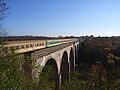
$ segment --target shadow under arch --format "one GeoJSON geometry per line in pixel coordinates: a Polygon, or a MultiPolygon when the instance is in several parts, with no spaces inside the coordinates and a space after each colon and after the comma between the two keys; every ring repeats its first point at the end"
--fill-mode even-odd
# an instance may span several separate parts
{"type": "Polygon", "coordinates": [[[70,55],[70,72],[74,71],[74,55],[73,48],[71,46],[70,55]]]}
{"type": "Polygon", "coordinates": [[[69,81],[69,66],[68,59],[68,55],[66,51],[65,50],[62,57],[61,68],[60,66],[61,78],[61,85],[63,85],[65,81],[69,81]]]}
{"type": "Polygon", "coordinates": [[[48,60],[45,65],[41,73],[40,73],[38,86],[37,90],[58,90],[59,84],[58,70],[56,61],[55,60],[51,58],[51,59],[48,60]]]}
{"type": "Polygon", "coordinates": [[[77,50],[79,53],[79,44],[77,44],[77,50]]]}
{"type": "Polygon", "coordinates": [[[75,44],[75,61],[77,61],[77,46],[75,44]]]}

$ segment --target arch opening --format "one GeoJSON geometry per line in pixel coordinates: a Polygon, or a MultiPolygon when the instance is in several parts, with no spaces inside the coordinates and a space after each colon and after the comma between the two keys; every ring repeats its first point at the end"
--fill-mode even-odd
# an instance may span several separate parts
{"type": "Polygon", "coordinates": [[[37,89],[39,90],[43,90],[41,89],[46,90],[57,90],[59,86],[59,82],[58,71],[57,65],[54,59],[51,59],[47,61],[41,73],[40,73],[38,86],[37,89]]]}
{"type": "Polygon", "coordinates": [[[75,61],[77,61],[77,46],[75,44],[75,61]]]}
{"type": "Polygon", "coordinates": [[[71,73],[74,69],[74,57],[73,48],[71,48],[70,53],[70,71],[71,73]]]}
{"type": "Polygon", "coordinates": [[[76,46],[76,61],[78,61],[78,43],[76,46]]]}
{"type": "Polygon", "coordinates": [[[68,56],[67,52],[65,51],[63,54],[62,58],[61,67],[60,72],[61,70],[61,84],[64,84],[65,81],[69,81],[69,69],[68,56]]]}
{"type": "Polygon", "coordinates": [[[77,44],[77,50],[79,53],[79,44],[77,44]]]}
{"type": "Polygon", "coordinates": [[[81,47],[81,43],[79,43],[78,46],[78,60],[76,62],[77,64],[80,63],[81,58],[80,57],[81,53],[80,55],[81,51],[80,53],[81,49],[80,51],[81,47]]]}

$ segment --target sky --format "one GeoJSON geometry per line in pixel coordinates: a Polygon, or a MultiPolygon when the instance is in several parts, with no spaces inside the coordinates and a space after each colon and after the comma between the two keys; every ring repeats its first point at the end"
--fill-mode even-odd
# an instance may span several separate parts
{"type": "Polygon", "coordinates": [[[21,35],[19,36],[26,35],[45,36],[72,36],[70,35],[77,36],[84,36],[88,35],[101,36],[120,36],[120,0],[5,0],[6,4],[9,6],[11,14],[10,13],[3,23],[5,24],[4,26],[8,29],[9,33],[9,35],[21,35]]]}

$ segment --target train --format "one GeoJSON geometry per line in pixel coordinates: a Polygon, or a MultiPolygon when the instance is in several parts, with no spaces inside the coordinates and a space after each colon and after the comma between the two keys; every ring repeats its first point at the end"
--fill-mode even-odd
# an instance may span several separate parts
{"type": "Polygon", "coordinates": [[[58,39],[44,40],[32,40],[18,41],[11,41],[6,43],[8,44],[4,46],[15,49],[15,52],[19,53],[23,53],[36,50],[40,49],[47,48],[59,45],[69,43],[74,43],[78,41],[78,39],[76,38],[72,38],[68,39],[58,39]]]}

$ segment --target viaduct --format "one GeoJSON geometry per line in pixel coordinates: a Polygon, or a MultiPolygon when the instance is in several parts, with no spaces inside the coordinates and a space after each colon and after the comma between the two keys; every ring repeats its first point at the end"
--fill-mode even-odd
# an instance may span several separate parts
{"type": "MultiPolygon", "coordinates": [[[[70,81],[70,74],[74,69],[75,71],[75,65],[76,61],[78,58],[78,54],[80,46],[80,41],[73,43],[69,43],[65,44],[52,47],[48,48],[45,48],[40,50],[34,51],[30,53],[31,52],[26,53],[27,56],[27,54],[31,56],[31,63],[27,69],[26,68],[25,73],[29,75],[33,78],[38,78],[39,80],[39,76],[40,72],[42,72],[47,65],[52,65],[54,68],[56,73],[55,74],[56,84],[58,87],[61,86],[62,83],[66,80],[70,81]],[[39,68],[32,68],[32,64],[37,65],[35,66],[39,66],[39,68]]],[[[24,62],[25,64],[28,62],[24,62]]]]}

